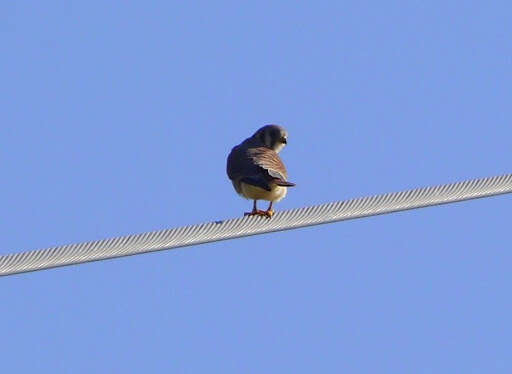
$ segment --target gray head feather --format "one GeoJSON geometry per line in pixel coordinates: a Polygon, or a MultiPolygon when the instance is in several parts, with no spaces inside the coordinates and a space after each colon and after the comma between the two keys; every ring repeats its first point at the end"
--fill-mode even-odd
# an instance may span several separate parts
{"type": "Polygon", "coordinates": [[[271,149],[278,153],[287,143],[288,135],[287,131],[283,127],[273,124],[264,126],[257,130],[254,134],[250,139],[251,143],[257,144],[271,149]]]}

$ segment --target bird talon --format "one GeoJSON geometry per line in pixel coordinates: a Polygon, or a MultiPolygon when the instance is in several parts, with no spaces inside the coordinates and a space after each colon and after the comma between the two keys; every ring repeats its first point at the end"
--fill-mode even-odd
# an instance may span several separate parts
{"type": "Polygon", "coordinates": [[[245,211],[244,216],[261,216],[270,217],[267,213],[266,211],[258,210],[254,210],[250,212],[246,212],[245,211]]]}
{"type": "Polygon", "coordinates": [[[271,218],[272,218],[272,217],[274,214],[274,210],[270,209],[264,212],[266,217],[271,218]]]}

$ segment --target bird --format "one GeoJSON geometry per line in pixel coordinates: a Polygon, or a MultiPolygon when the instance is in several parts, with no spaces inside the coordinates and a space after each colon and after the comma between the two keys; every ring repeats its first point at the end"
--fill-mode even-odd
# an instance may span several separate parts
{"type": "Polygon", "coordinates": [[[285,166],[278,154],[288,142],[288,133],[282,126],[271,124],[259,128],[254,134],[232,149],[228,156],[226,170],[236,192],[243,197],[253,200],[253,208],[251,212],[246,212],[243,216],[261,216],[270,218],[274,215],[273,204],[286,196],[288,188],[296,185],[288,181],[287,171],[285,166]],[[257,209],[257,200],[265,200],[270,202],[267,211],[257,209]]]}

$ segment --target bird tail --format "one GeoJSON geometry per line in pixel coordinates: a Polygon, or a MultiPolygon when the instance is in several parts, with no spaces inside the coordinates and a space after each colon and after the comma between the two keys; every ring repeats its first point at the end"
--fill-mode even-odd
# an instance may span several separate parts
{"type": "Polygon", "coordinates": [[[296,186],[296,184],[291,182],[285,181],[280,179],[276,179],[275,181],[274,179],[274,183],[278,185],[279,186],[288,187],[292,187],[296,186]]]}

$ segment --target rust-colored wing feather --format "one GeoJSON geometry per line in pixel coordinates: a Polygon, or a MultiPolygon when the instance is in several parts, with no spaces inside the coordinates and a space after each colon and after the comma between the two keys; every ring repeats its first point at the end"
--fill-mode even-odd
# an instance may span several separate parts
{"type": "Polygon", "coordinates": [[[262,147],[252,148],[249,151],[249,156],[253,159],[254,163],[258,165],[263,172],[264,176],[267,181],[271,181],[277,185],[289,187],[295,186],[295,184],[287,181],[287,172],[284,164],[276,152],[268,148],[262,147]]]}
{"type": "Polygon", "coordinates": [[[287,177],[287,173],[286,168],[279,156],[276,152],[268,148],[264,147],[257,147],[248,149],[248,155],[256,165],[263,169],[272,179],[278,179],[286,182],[287,177]]]}

